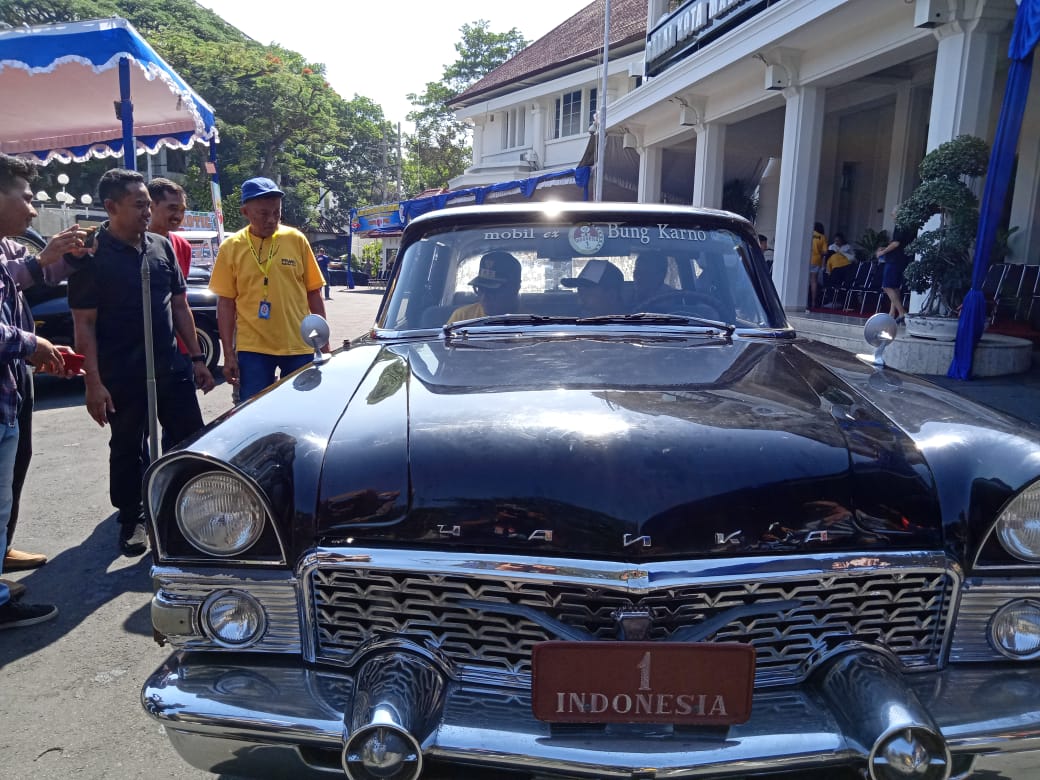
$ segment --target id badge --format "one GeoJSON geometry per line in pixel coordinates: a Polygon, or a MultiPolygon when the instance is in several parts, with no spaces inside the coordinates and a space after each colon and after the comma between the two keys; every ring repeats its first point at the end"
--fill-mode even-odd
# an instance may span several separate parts
{"type": "Polygon", "coordinates": [[[271,315],[271,303],[265,300],[259,304],[258,315],[259,319],[265,320],[269,320],[271,315]]]}

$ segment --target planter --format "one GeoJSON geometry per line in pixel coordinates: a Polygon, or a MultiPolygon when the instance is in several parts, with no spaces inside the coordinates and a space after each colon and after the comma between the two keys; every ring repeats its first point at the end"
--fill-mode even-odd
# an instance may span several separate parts
{"type": "Polygon", "coordinates": [[[907,335],[939,341],[955,341],[958,327],[958,317],[949,317],[907,314],[905,328],[907,335]]]}

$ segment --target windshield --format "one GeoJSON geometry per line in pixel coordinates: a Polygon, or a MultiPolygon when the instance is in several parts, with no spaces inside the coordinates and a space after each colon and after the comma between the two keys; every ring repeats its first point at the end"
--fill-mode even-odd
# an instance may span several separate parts
{"type": "Polygon", "coordinates": [[[594,323],[620,320],[649,325],[661,322],[660,318],[631,315],[681,315],[692,325],[708,321],[742,328],[769,327],[768,317],[752,281],[751,249],[739,233],[719,228],[702,230],[668,223],[609,222],[553,223],[533,220],[529,223],[493,224],[432,232],[407,247],[400,261],[400,274],[378,326],[394,330],[438,328],[459,323],[497,325],[530,323],[543,324],[561,320],[594,323]]]}

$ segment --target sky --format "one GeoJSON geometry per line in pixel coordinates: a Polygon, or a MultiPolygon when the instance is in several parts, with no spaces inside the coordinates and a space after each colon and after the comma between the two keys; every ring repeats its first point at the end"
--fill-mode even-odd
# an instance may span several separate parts
{"type": "Polygon", "coordinates": [[[275,43],[298,52],[310,61],[325,63],[330,84],[346,100],[357,94],[368,97],[382,106],[386,120],[405,123],[405,115],[413,108],[405,95],[424,92],[426,82],[439,80],[444,67],[458,59],[454,46],[461,40],[461,25],[486,19],[492,32],[502,33],[516,27],[528,41],[535,41],[593,1],[589,0],[398,0],[382,3],[373,2],[333,4],[323,0],[299,0],[276,4],[259,0],[197,0],[247,35],[263,44],[275,43]]]}

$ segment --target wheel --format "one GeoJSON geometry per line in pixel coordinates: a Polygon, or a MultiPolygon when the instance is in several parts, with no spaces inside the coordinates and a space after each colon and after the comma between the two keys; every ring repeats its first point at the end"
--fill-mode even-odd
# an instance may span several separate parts
{"type": "Polygon", "coordinates": [[[201,352],[205,358],[205,364],[212,374],[215,371],[219,363],[221,354],[219,336],[214,326],[211,330],[207,322],[197,319],[196,322],[196,332],[201,352]]]}

